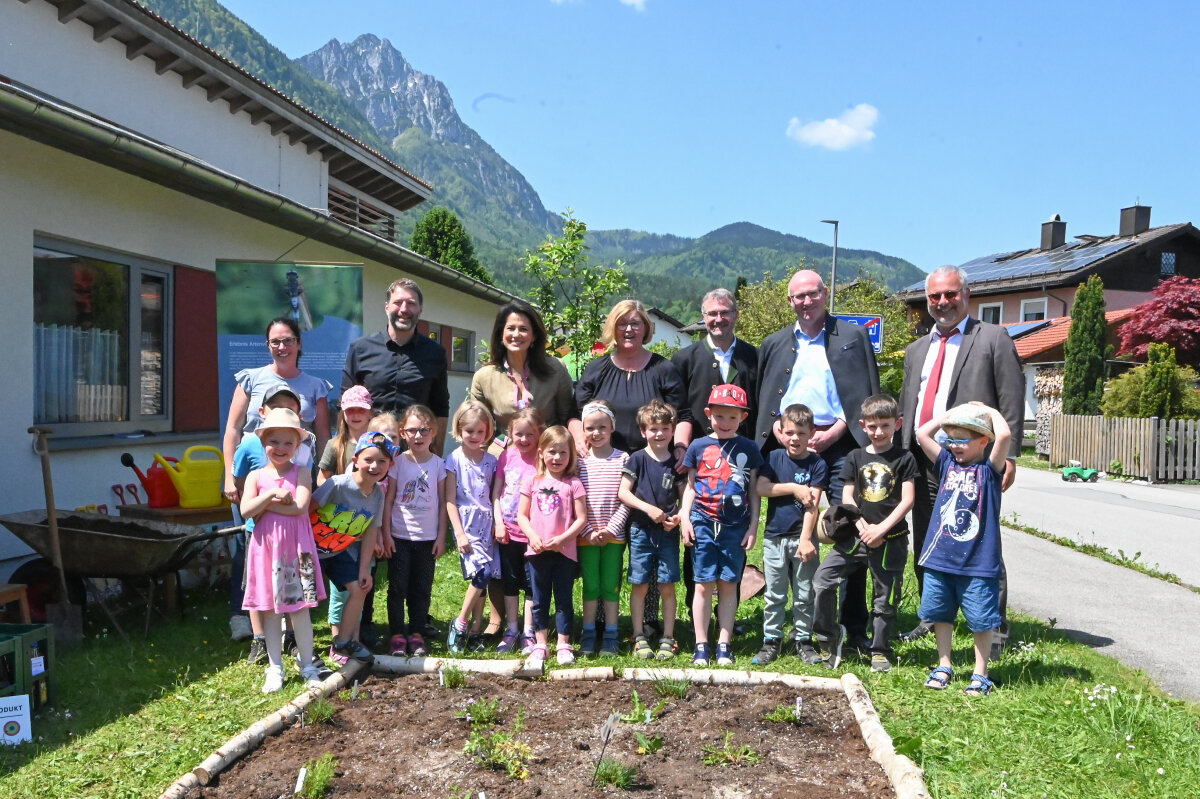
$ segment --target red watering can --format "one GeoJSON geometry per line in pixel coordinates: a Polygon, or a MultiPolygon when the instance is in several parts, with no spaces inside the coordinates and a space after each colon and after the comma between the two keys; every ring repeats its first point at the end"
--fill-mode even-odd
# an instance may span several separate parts
{"type": "MultiPolygon", "coordinates": [[[[148,473],[144,473],[136,466],[131,453],[124,453],[119,457],[122,465],[132,468],[135,472],[146,491],[149,507],[158,508],[178,506],[180,501],[178,492],[165,468],[157,462],[149,468],[148,473]]],[[[167,460],[178,463],[176,458],[166,458],[167,460]]]]}

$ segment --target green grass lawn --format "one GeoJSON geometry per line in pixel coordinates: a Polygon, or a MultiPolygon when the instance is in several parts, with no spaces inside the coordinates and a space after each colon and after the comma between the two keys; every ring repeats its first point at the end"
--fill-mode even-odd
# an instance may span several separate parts
{"type": "MultiPolygon", "coordinates": [[[[849,657],[843,665],[863,679],[895,743],[922,766],[934,797],[1179,797],[1191,795],[1200,780],[1200,707],[1165,697],[1147,677],[1064,637],[1043,623],[1015,616],[1012,631],[1013,646],[992,669],[999,688],[988,699],[970,699],[960,691],[970,670],[970,636],[960,627],[955,640],[956,681],[950,690],[934,693],[921,685],[936,658],[932,639],[898,647],[898,667],[886,675],[870,674],[866,663],[849,657]]],[[[193,592],[187,619],[157,626],[148,641],[139,637],[127,644],[95,623],[85,646],[61,653],[55,668],[56,705],[34,720],[35,743],[0,751],[0,797],[152,797],[232,735],[285,702],[284,695],[260,695],[262,669],[244,664],[245,645],[229,642],[223,591],[193,592]]],[[[440,562],[432,612],[441,626],[458,611],[464,585],[452,555],[440,562]]],[[[745,601],[738,614],[753,632],[735,642],[739,668],[746,668],[761,642],[762,598],[745,601]]],[[[828,675],[823,667],[805,667],[797,657],[783,657],[769,670],[828,675]]],[[[900,627],[915,623],[916,594],[910,570],[900,627]]],[[[619,667],[645,664],[625,655],[594,662],[619,667]]],[[[319,639],[329,645],[323,611],[315,615],[319,639]]],[[[691,645],[690,627],[680,628],[681,651],[691,645]]],[[[286,693],[301,690],[290,669],[286,693]]],[[[376,619],[386,621],[381,591],[376,619]]],[[[675,665],[689,665],[682,651],[675,665]]],[[[761,564],[760,550],[750,558],[761,564]]]]}

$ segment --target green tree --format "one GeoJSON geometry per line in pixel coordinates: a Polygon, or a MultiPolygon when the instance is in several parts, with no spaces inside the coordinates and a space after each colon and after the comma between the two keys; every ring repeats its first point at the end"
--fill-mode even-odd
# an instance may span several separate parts
{"type": "MultiPolygon", "coordinates": [[[[1141,365],[1107,382],[1100,408],[1106,418],[1139,417],[1141,398],[1144,391],[1149,370],[1148,365],[1141,365]]],[[[1200,394],[1191,388],[1200,377],[1194,369],[1176,366],[1171,378],[1170,393],[1173,404],[1168,410],[1169,418],[1200,418],[1200,394]]]]}
{"type": "Polygon", "coordinates": [[[1105,362],[1111,351],[1105,344],[1106,331],[1105,306],[1102,280],[1093,274],[1077,291],[1071,314],[1070,331],[1064,348],[1065,362],[1062,413],[1073,415],[1095,415],[1099,413],[1104,390],[1105,362]]]}
{"type": "Polygon", "coordinates": [[[1167,344],[1159,343],[1151,343],[1147,349],[1148,357],[1145,380],[1139,399],[1138,416],[1142,418],[1157,417],[1170,419],[1172,407],[1172,388],[1173,378],[1177,368],[1174,349],[1167,344]]]}
{"type": "Polygon", "coordinates": [[[840,314],[859,315],[876,315],[882,318],[883,336],[882,349],[877,357],[882,391],[898,398],[903,384],[903,371],[904,351],[915,338],[914,325],[910,322],[907,309],[904,303],[892,296],[882,279],[872,273],[862,273],[851,286],[838,290],[835,306],[840,314]]]}
{"type": "Polygon", "coordinates": [[[530,301],[539,308],[548,331],[548,348],[552,353],[564,347],[571,351],[573,376],[577,378],[592,355],[593,343],[599,340],[612,297],[628,289],[628,282],[619,259],[612,268],[589,266],[585,239],[587,226],[569,210],[563,213],[563,233],[561,237],[548,236],[535,252],[526,251],[523,271],[534,279],[535,284],[530,293],[530,301]]]}
{"type": "Polygon", "coordinates": [[[434,208],[415,224],[411,240],[411,250],[485,283],[493,284],[492,276],[476,257],[471,237],[458,217],[448,209],[440,206],[434,208]]]}
{"type": "MultiPolygon", "coordinates": [[[[781,279],[775,279],[771,272],[767,271],[760,282],[747,284],[737,291],[739,315],[736,332],[739,337],[756,346],[760,346],[765,337],[796,321],[796,315],[787,298],[787,284],[791,274],[781,279]]],[[[796,270],[804,269],[806,261],[802,258],[796,270]]]]}

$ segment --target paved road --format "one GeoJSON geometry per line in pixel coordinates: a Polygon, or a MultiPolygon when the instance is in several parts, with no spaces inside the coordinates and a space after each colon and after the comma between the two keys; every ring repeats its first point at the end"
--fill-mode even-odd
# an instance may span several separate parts
{"type": "Polygon", "coordinates": [[[1058,473],[1020,468],[1015,484],[1003,497],[1003,515],[1017,514],[1019,523],[1083,543],[1098,545],[1116,554],[1121,549],[1128,558],[1140,552],[1139,560],[1162,571],[1176,574],[1188,585],[1200,586],[1200,486],[1160,485],[1102,480],[1096,483],[1065,483],[1058,473]]]}
{"type": "Polygon", "coordinates": [[[1009,579],[1009,606],[1046,621],[1055,617],[1059,631],[1131,666],[1143,670],[1171,695],[1200,702],[1200,660],[1195,653],[1195,620],[1200,617],[1200,594],[1023,533],[1005,529],[1004,552],[1009,579]]]}

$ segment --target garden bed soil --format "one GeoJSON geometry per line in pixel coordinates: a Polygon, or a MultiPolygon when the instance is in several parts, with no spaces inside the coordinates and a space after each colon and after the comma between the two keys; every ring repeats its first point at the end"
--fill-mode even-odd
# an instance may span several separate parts
{"type": "MultiPolygon", "coordinates": [[[[660,702],[653,683],[620,681],[535,682],[481,674],[468,676],[465,688],[441,687],[437,675],[416,675],[390,679],[373,678],[361,685],[357,700],[333,697],[336,711],[330,723],[292,726],[223,773],[210,786],[194,790],[189,797],[273,798],[292,795],[299,768],[329,752],[339,761],[328,797],[477,797],[482,790],[490,797],[609,797],[625,793],[613,787],[591,788],[590,781],[601,750],[600,729],[611,712],[629,713],[634,689],[648,708],[660,702]],[[512,731],[519,707],[525,710],[525,728],[515,738],[531,747],[527,779],[515,779],[479,765],[463,752],[471,728],[457,716],[473,698],[499,699],[504,721],[491,730],[512,731]]],[[[844,693],[834,691],[802,690],[772,684],[746,687],[691,685],[685,699],[673,698],[651,724],[617,724],[604,755],[639,769],[629,796],[682,798],[877,797],[895,795],[882,769],[871,759],[844,693]],[[752,765],[704,765],[702,746],[723,747],[726,732],[733,732],[732,749],[748,746],[764,759],[752,765]],[[762,718],[778,705],[794,706],[797,695],[805,698],[801,724],[773,723],[762,718]],[[660,753],[638,755],[635,732],[664,739],[660,753]]]]}

